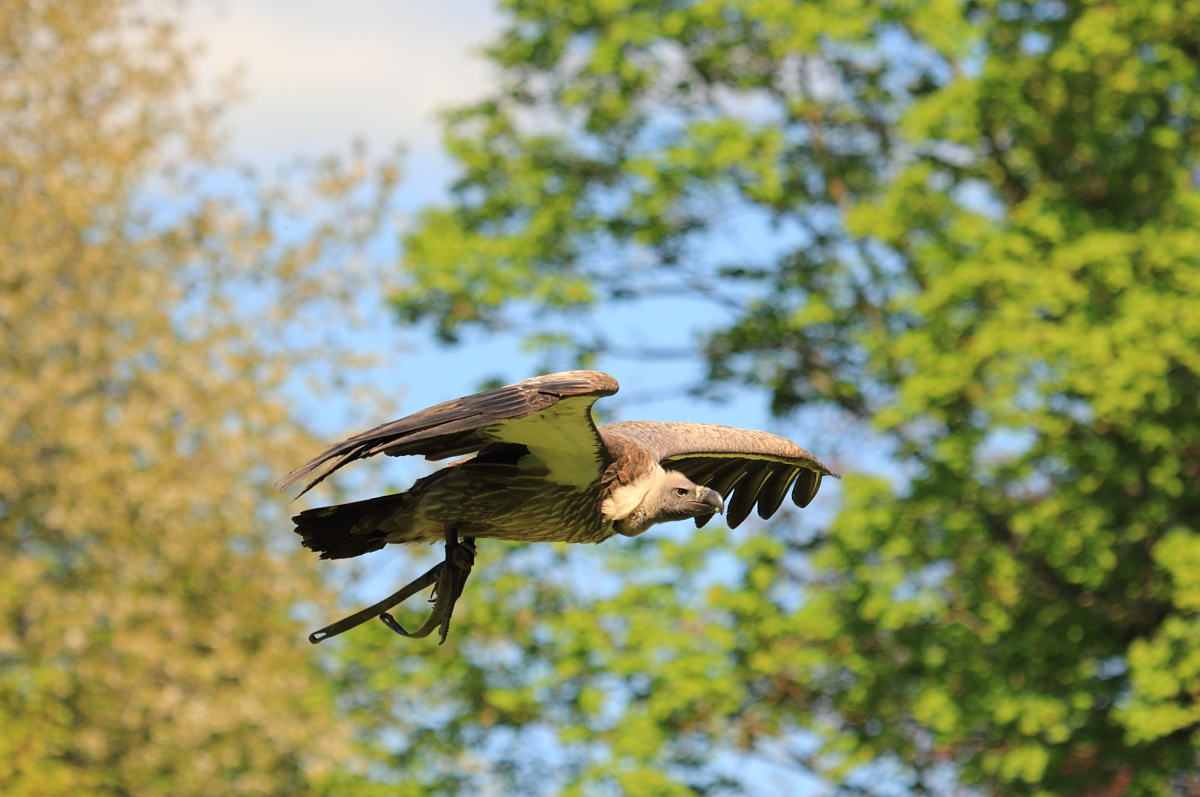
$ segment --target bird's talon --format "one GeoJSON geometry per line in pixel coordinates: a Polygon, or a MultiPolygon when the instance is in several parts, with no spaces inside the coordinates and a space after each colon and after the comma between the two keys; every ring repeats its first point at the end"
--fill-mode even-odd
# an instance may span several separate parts
{"type": "Polygon", "coordinates": [[[413,635],[408,632],[398,623],[391,614],[387,612],[383,612],[379,617],[383,624],[396,633],[407,638],[412,638],[413,635]]]}
{"type": "Polygon", "coordinates": [[[392,595],[377,603],[309,635],[309,641],[314,644],[338,635],[375,617],[379,617],[388,627],[404,636],[417,636],[408,633],[389,615],[384,619],[389,609],[395,606],[424,589],[439,582],[445,569],[444,563],[439,563],[428,571],[392,595]]]}
{"type": "Polygon", "coordinates": [[[475,545],[473,539],[467,538],[460,543],[452,547],[449,553],[450,562],[459,570],[468,572],[472,569],[476,553],[475,545]]]}

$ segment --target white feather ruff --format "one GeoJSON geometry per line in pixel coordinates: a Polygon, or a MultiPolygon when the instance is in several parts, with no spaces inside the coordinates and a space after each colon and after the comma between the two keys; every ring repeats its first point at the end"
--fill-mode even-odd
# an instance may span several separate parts
{"type": "Polygon", "coordinates": [[[656,463],[652,471],[628,484],[615,488],[607,498],[601,503],[601,512],[608,521],[617,521],[627,517],[638,508],[648,495],[657,488],[666,477],[667,472],[656,463]]]}

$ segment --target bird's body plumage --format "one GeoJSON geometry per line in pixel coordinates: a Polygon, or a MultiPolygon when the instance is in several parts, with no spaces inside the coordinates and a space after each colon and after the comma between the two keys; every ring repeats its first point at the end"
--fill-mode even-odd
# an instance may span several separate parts
{"type": "Polygon", "coordinates": [[[391,543],[428,543],[442,540],[448,528],[463,537],[524,541],[601,542],[618,533],[633,536],[659,522],[693,516],[700,526],[729,499],[728,523],[736,527],[756,504],[762,518],[774,515],[791,485],[795,504],[806,507],[829,469],[801,447],[773,434],[705,424],[632,421],[596,427],[590,412],[595,401],[618,390],[616,379],[598,372],[574,371],[545,376],[440,404],[335,444],[281,480],[283,488],[307,479],[306,491],[346,463],[376,454],[421,455],[431,460],[467,456],[420,480],[406,493],[302,512],[295,520],[305,545],[328,559],[356,556],[391,543]]]}

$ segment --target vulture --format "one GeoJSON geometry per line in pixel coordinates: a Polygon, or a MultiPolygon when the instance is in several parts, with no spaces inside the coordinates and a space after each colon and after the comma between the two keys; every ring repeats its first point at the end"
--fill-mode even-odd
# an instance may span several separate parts
{"type": "Polygon", "coordinates": [[[419,455],[429,460],[460,458],[419,480],[406,492],[304,511],[292,519],[304,546],[328,560],[355,557],[394,544],[446,543],[445,560],[392,596],[309,636],[314,644],[376,617],[402,636],[423,638],[437,628],[444,643],[453,609],[473,564],[476,539],[599,543],[617,534],[633,537],[662,522],[692,518],[699,527],[721,512],[730,528],[735,528],[755,509],[764,520],[776,513],[789,491],[796,506],[805,507],[814,499],[824,475],[839,477],[805,449],[775,434],[700,423],[629,421],[595,425],[591,411],[596,400],[618,392],[617,380],[601,372],[576,370],[531,378],[518,383],[445,402],[338,442],[279,480],[280,490],[305,481],[301,495],[349,462],[383,453],[392,456],[419,455]],[[415,632],[406,631],[387,610],[428,586],[434,586],[435,604],[427,623],[415,632]]]}

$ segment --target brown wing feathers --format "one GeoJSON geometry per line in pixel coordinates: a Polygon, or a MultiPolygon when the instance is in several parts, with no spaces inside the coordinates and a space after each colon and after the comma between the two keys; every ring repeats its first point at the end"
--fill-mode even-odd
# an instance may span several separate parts
{"type": "MultiPolygon", "coordinates": [[[[681,471],[696,483],[717,490],[727,501],[726,521],[731,528],[740,524],[756,506],[760,518],[769,518],[779,509],[790,487],[793,503],[805,508],[817,493],[823,475],[836,475],[811,454],[787,439],[764,432],[705,424],[632,421],[604,425],[599,431],[612,466],[606,480],[611,480],[613,468],[638,471],[656,461],[666,468],[681,471]]],[[[302,494],[347,463],[383,452],[389,455],[422,455],[431,460],[473,453],[497,442],[496,424],[541,412],[564,398],[587,396],[600,397],[618,392],[617,380],[605,374],[588,371],[573,371],[533,378],[516,384],[445,402],[335,444],[279,481],[281,489],[308,479],[302,494]]],[[[708,521],[708,516],[697,519],[699,526],[708,521]]]]}
{"type": "Polygon", "coordinates": [[[479,432],[501,421],[519,418],[544,410],[564,398],[580,396],[606,396],[618,391],[616,379],[598,372],[571,371],[534,378],[512,385],[445,402],[354,436],[331,446],[316,457],[285,476],[276,486],[283,489],[310,478],[301,495],[348,462],[382,453],[396,456],[418,454],[432,460],[474,452],[494,441],[479,432]]]}
{"type": "MultiPolygon", "coordinates": [[[[836,475],[808,452],[785,438],[770,433],[705,424],[632,421],[605,425],[599,429],[606,440],[619,439],[646,449],[665,468],[680,471],[695,483],[717,490],[726,500],[726,522],[731,529],[741,524],[755,507],[762,518],[770,518],[778,510],[791,486],[793,502],[805,508],[816,494],[823,475],[836,475]]],[[[711,518],[702,516],[695,521],[701,527],[711,518]]]]}

